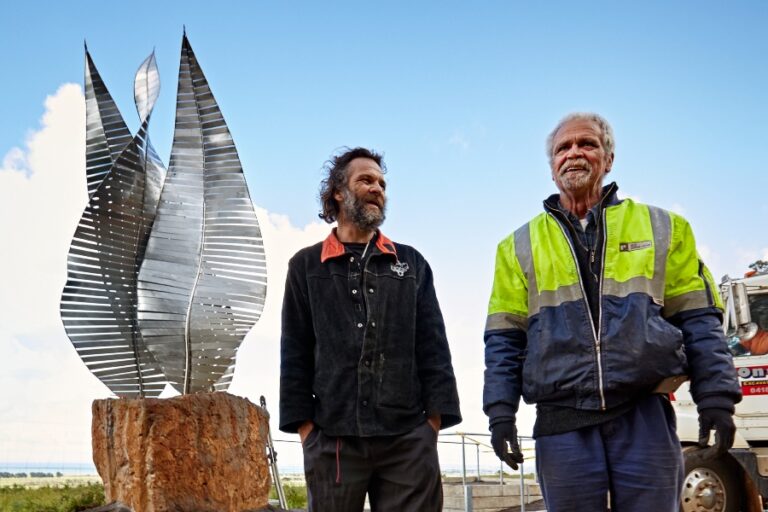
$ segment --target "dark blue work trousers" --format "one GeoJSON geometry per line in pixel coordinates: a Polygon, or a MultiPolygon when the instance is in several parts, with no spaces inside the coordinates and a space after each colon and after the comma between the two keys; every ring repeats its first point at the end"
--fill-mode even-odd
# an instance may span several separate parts
{"type": "Polygon", "coordinates": [[[684,469],[681,447],[677,436],[674,411],[664,395],[652,395],[643,399],[632,409],[625,414],[602,424],[561,434],[539,437],[536,441],[536,465],[548,512],[601,512],[607,510],[609,497],[611,512],[678,512],[684,469]]]}

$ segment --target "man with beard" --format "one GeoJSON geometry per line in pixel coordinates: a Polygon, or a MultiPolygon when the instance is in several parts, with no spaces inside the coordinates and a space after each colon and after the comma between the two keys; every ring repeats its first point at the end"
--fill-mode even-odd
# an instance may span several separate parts
{"type": "Polygon", "coordinates": [[[436,442],[438,430],[461,422],[457,390],[443,320],[435,293],[431,269],[420,253],[411,247],[393,242],[377,229],[385,219],[386,202],[384,168],[381,155],[363,148],[354,148],[331,159],[326,166],[328,174],[321,187],[322,219],[339,224],[322,243],[300,250],[289,262],[282,315],[280,413],[280,430],[300,433],[311,512],[362,512],[367,493],[373,511],[442,511],[442,492],[436,442]]]}
{"type": "Polygon", "coordinates": [[[547,148],[553,180],[560,192],[546,199],[543,212],[498,245],[494,282],[485,329],[485,371],[484,409],[490,420],[491,442],[498,457],[514,468],[523,460],[517,440],[516,414],[520,397],[538,407],[534,431],[537,469],[548,511],[603,511],[609,504],[612,512],[678,511],[683,475],[682,455],[668,394],[687,372],[699,414],[701,446],[707,446],[711,429],[715,429],[715,453],[722,456],[733,444],[735,429],[731,414],[742,396],[721,326],[722,304],[711,275],[697,255],[693,234],[687,222],[677,214],[617,197],[616,183],[603,186],[603,177],[611,171],[614,160],[613,133],[608,123],[597,114],[572,114],[563,119],[549,136],[547,148]]]}

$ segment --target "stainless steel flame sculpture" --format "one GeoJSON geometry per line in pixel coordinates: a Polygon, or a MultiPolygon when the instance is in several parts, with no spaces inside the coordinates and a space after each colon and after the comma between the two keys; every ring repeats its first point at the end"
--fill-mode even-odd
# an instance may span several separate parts
{"type": "Polygon", "coordinates": [[[234,142],[185,34],[182,43],[174,138],[168,174],[148,138],[148,122],[159,93],[159,77],[154,53],[141,64],[135,78],[134,99],[142,125],[132,138],[86,48],[85,96],[86,100],[86,178],[90,198],[75,233],[68,257],[68,279],[61,299],[61,315],[68,336],[90,371],[118,396],[158,396],[168,382],[182,393],[228,389],[233,375],[237,348],[261,314],[266,294],[266,267],[262,238],[234,142]]]}

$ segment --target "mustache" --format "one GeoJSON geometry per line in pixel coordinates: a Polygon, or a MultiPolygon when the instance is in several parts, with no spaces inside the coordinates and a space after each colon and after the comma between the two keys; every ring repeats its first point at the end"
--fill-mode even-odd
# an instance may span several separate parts
{"type": "Polygon", "coordinates": [[[371,202],[377,204],[380,208],[384,208],[385,202],[384,198],[378,195],[376,195],[370,194],[363,198],[363,202],[367,203],[371,202]]]}
{"type": "Polygon", "coordinates": [[[558,174],[563,174],[568,168],[573,167],[580,167],[585,169],[590,172],[592,171],[592,167],[590,163],[584,158],[576,158],[567,160],[562,164],[558,170],[558,174]]]}

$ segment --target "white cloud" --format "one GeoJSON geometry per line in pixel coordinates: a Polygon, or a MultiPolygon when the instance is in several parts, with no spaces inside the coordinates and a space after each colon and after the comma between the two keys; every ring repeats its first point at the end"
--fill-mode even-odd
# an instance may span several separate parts
{"type": "Polygon", "coordinates": [[[84,150],[85,120],[84,103],[80,86],[66,83],[45,100],[46,111],[41,121],[41,128],[29,136],[25,149],[15,148],[5,155],[0,173],[0,238],[3,242],[4,251],[0,251],[0,268],[4,269],[0,289],[0,306],[3,328],[19,335],[49,335],[59,331],[58,303],[65,280],[66,259],[70,240],[87,200],[84,176],[84,150]]]}
{"type": "MultiPolygon", "coordinates": [[[[90,407],[92,400],[110,396],[110,392],[85,367],[64,333],[58,310],[61,291],[66,280],[66,258],[73,233],[87,201],[84,171],[84,101],[79,85],[65,84],[45,102],[45,111],[39,129],[31,133],[24,148],[13,148],[4,156],[0,176],[0,236],[6,249],[0,252],[0,268],[4,269],[0,294],[0,418],[0,461],[37,462],[87,462],[90,458],[90,407]]],[[[247,396],[256,403],[263,393],[273,414],[277,412],[277,392],[279,369],[280,310],[288,259],[300,248],[322,240],[328,233],[328,226],[317,222],[298,229],[286,217],[257,208],[266,248],[269,277],[268,297],[263,315],[242,346],[231,392],[247,396]]],[[[276,414],[272,423],[276,427],[276,414]]]]}

